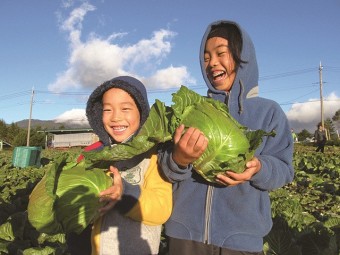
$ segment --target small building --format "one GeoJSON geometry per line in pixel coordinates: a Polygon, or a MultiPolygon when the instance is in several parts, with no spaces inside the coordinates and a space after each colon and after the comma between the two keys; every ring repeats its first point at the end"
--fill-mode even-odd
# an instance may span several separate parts
{"type": "Polygon", "coordinates": [[[99,140],[98,136],[93,132],[93,129],[89,128],[87,129],[66,129],[50,130],[40,131],[45,133],[46,135],[46,148],[48,147],[53,148],[80,147],[85,147],[99,140]]]}
{"type": "Polygon", "coordinates": [[[0,151],[4,149],[5,148],[12,147],[12,145],[3,140],[0,139],[0,151]]]}

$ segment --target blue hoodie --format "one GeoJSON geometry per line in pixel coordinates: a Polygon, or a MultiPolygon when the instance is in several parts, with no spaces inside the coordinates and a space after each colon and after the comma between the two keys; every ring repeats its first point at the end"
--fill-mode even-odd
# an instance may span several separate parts
{"type": "Polygon", "coordinates": [[[218,21],[210,24],[207,28],[202,40],[199,57],[203,76],[208,88],[208,96],[226,103],[232,116],[243,125],[253,130],[260,129],[267,131],[276,130],[276,137],[264,137],[263,142],[255,152],[255,156],[260,160],[262,167],[260,171],[252,177],[250,181],[231,187],[221,186],[206,182],[193,170],[179,168],[172,159],[171,148],[158,158],[164,173],[173,184],[173,195],[174,205],[172,214],[166,225],[166,234],[171,237],[188,240],[192,240],[240,251],[255,252],[263,251],[263,237],[268,234],[272,226],[271,209],[269,194],[271,190],[279,188],[292,181],[294,174],[292,163],[293,149],[293,142],[288,121],[285,114],[276,102],[258,96],[258,69],[254,46],[248,34],[237,24],[231,21],[218,21]],[[226,92],[214,89],[207,77],[204,65],[204,50],[207,38],[212,26],[221,23],[232,23],[237,26],[241,33],[243,44],[240,58],[247,63],[241,63],[231,90],[228,95],[226,92]]]}

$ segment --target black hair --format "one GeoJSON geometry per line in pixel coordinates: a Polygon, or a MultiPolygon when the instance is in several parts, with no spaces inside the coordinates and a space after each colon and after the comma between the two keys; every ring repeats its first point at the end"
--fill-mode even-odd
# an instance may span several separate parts
{"type": "Polygon", "coordinates": [[[235,72],[237,72],[237,70],[241,65],[243,63],[247,63],[241,59],[241,55],[243,44],[241,33],[239,29],[236,25],[232,24],[219,23],[221,24],[213,25],[209,34],[207,38],[207,40],[213,37],[221,37],[227,40],[228,40],[228,47],[235,63],[235,72]]]}

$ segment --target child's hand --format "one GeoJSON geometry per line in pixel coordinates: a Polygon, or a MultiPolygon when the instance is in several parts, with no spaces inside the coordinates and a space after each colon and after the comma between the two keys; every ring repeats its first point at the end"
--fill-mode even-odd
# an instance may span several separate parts
{"type": "Polygon", "coordinates": [[[103,207],[99,209],[100,214],[102,215],[104,214],[112,208],[113,208],[116,203],[121,199],[123,192],[123,186],[122,179],[119,172],[118,173],[118,169],[112,166],[111,165],[109,170],[113,175],[113,185],[109,188],[99,193],[100,198],[100,202],[108,202],[103,207]]]}
{"type": "Polygon", "coordinates": [[[237,173],[230,171],[226,171],[225,174],[221,174],[217,175],[216,179],[220,184],[228,186],[234,186],[244,182],[249,181],[252,177],[254,175],[261,170],[261,162],[255,157],[254,156],[251,160],[246,163],[246,169],[241,173],[237,173]]]}
{"type": "Polygon", "coordinates": [[[181,167],[186,168],[188,164],[193,162],[201,156],[207,147],[208,143],[208,140],[200,130],[196,128],[190,127],[182,134],[185,128],[183,124],[176,129],[174,136],[174,148],[172,154],[173,160],[181,167]]]}

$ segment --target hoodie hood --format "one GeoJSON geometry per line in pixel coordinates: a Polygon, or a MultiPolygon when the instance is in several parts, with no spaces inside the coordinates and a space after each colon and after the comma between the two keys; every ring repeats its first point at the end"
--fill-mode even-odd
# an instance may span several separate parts
{"type": "Polygon", "coordinates": [[[237,113],[241,114],[243,110],[242,103],[245,98],[248,98],[258,96],[258,68],[254,46],[252,41],[247,33],[236,23],[232,21],[222,20],[211,23],[208,26],[204,34],[201,42],[199,59],[200,57],[200,64],[203,77],[208,88],[208,96],[213,98],[227,103],[230,110],[236,110],[237,107],[237,113]],[[234,82],[230,91],[229,95],[224,91],[216,90],[210,82],[208,78],[205,70],[204,61],[204,55],[205,45],[209,34],[212,28],[217,25],[222,25],[225,24],[230,24],[236,26],[239,30],[241,35],[242,41],[241,59],[245,63],[242,63],[238,69],[234,82]]]}
{"type": "Polygon", "coordinates": [[[86,113],[87,118],[91,127],[98,136],[102,143],[107,146],[112,144],[112,140],[104,128],[102,117],[103,108],[102,105],[102,98],[104,93],[108,90],[112,88],[118,88],[123,90],[130,94],[130,95],[134,100],[139,110],[141,118],[140,122],[140,126],[142,126],[148,116],[150,108],[149,106],[146,89],[143,83],[136,79],[132,77],[128,76],[120,76],[105,82],[97,87],[92,93],[89,98],[87,102],[86,113]]]}

